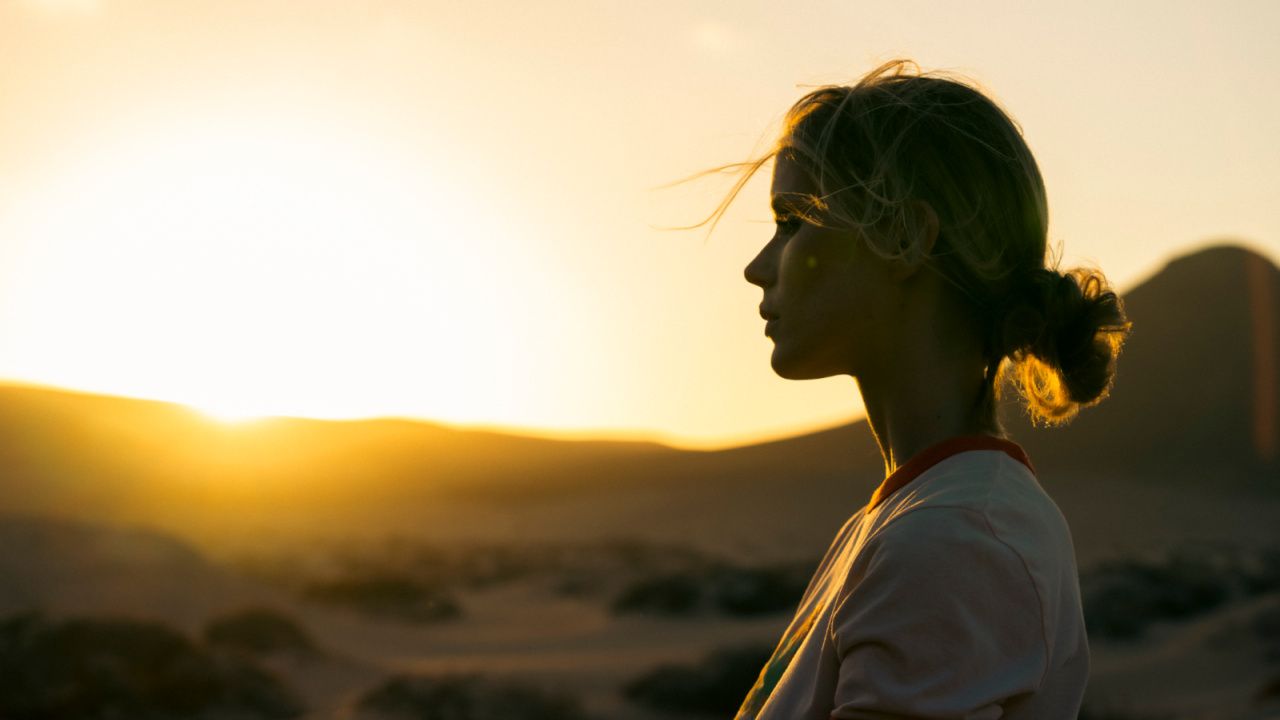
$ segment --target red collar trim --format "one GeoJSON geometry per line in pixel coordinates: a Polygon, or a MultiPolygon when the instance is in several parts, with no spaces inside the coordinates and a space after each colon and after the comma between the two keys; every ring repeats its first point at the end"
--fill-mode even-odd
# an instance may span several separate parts
{"type": "Polygon", "coordinates": [[[925,471],[952,455],[975,450],[997,450],[1002,451],[1022,463],[1034,474],[1035,470],[1029,458],[1021,446],[1011,441],[988,435],[967,435],[949,438],[925,449],[916,454],[883,481],[873,494],[866,509],[873,509],[893,493],[909,483],[925,471]]]}

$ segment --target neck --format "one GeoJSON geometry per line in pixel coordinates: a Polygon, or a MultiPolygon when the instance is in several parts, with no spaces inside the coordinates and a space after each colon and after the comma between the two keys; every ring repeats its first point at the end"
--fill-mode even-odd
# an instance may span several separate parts
{"type": "Polygon", "coordinates": [[[983,365],[976,352],[969,362],[945,362],[957,357],[953,350],[949,353],[903,353],[906,361],[881,374],[856,378],[868,416],[869,424],[882,454],[886,477],[920,451],[949,438],[964,435],[983,434],[1004,437],[991,413],[984,411],[978,400],[983,388],[983,365]]]}

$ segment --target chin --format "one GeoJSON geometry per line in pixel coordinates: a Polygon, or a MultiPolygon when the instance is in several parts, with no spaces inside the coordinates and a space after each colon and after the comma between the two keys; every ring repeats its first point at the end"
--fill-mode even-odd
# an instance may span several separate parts
{"type": "Polygon", "coordinates": [[[789,358],[781,354],[776,349],[771,359],[771,365],[775,373],[782,378],[792,380],[805,380],[820,379],[837,375],[842,372],[820,367],[811,362],[806,362],[804,358],[789,358]]]}

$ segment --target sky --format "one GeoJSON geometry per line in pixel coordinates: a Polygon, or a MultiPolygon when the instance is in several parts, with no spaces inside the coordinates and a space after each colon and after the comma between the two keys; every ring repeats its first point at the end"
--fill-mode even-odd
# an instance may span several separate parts
{"type": "Polygon", "coordinates": [[[742,444],[849,422],[865,415],[854,381],[847,376],[800,382],[775,377],[758,307],[762,290],[745,282],[743,269],[772,233],[767,173],[751,184],[712,234],[669,230],[705,218],[728,188],[725,177],[663,187],[702,170],[747,158],[769,146],[787,107],[813,85],[852,82],[882,61],[900,57],[971,78],[1018,120],[1042,170],[1050,198],[1050,244],[1062,246],[1062,266],[1095,265],[1123,292],[1176,256],[1227,238],[1280,260],[1280,142],[1275,133],[1280,112],[1280,3],[1094,2],[457,2],[283,0],[0,0],[0,378],[4,380],[187,403],[227,420],[277,414],[332,418],[399,416],[571,438],[632,438],[703,448],[742,444]]]}

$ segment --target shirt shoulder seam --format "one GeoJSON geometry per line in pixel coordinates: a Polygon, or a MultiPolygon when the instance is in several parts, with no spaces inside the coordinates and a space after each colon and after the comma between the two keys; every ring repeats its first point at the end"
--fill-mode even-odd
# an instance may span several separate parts
{"type": "MultiPolygon", "coordinates": [[[[960,510],[980,515],[984,526],[990,536],[1007,549],[1017,558],[1036,599],[1036,611],[1040,620],[1041,638],[1044,654],[1044,667],[1038,682],[1038,688],[1043,685],[1049,669],[1049,646],[1043,598],[1026,561],[1022,554],[1001,537],[991,524],[988,512],[994,487],[997,483],[993,482],[987,489],[980,508],[971,505],[945,504],[925,505],[913,508],[892,518],[872,534],[878,536],[902,518],[913,513],[933,509],[949,509],[960,510]]],[[[837,596],[832,609],[838,613],[840,609],[853,593],[847,589],[837,596]]],[[[996,482],[1000,480],[1002,475],[1007,469],[999,462],[996,469],[996,482]]]]}
{"type": "Polygon", "coordinates": [[[1049,670],[1050,653],[1043,597],[1026,561],[1025,557],[999,535],[991,523],[988,512],[994,487],[1001,479],[1006,467],[1001,464],[997,472],[996,482],[991,484],[981,510],[981,514],[984,524],[991,536],[1013,553],[1018,559],[1036,598],[1037,604],[1037,613],[1040,617],[1041,637],[1044,653],[1044,668],[1038,682],[1038,688],[1043,686],[1049,670]]]}

